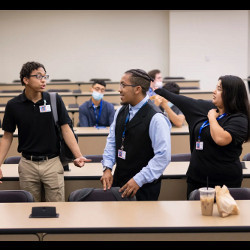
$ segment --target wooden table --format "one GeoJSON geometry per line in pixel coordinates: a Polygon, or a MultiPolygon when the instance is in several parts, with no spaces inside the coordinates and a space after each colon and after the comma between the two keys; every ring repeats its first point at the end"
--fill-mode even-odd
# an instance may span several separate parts
{"type": "MultiPolygon", "coordinates": [[[[84,155],[95,154],[103,154],[104,149],[106,144],[106,140],[109,133],[109,127],[105,128],[98,129],[94,127],[74,127],[75,132],[78,136],[78,142],[82,152],[84,155]]],[[[189,153],[189,134],[187,124],[181,128],[172,127],[171,134],[171,142],[172,154],[179,153],[189,153]]],[[[9,152],[8,153],[7,157],[11,156],[20,155],[17,151],[18,140],[17,136],[19,131],[15,130],[13,141],[9,152]]],[[[1,138],[4,130],[0,129],[0,138],[1,138]]]]}
{"type": "Polygon", "coordinates": [[[30,235],[37,235],[41,241],[71,241],[75,240],[80,241],[126,240],[133,241],[143,240],[164,241],[168,240],[175,241],[186,241],[190,240],[207,241],[229,241],[236,240],[238,241],[250,239],[250,218],[249,214],[250,200],[236,201],[240,210],[240,214],[222,218],[218,215],[217,206],[214,204],[213,216],[201,216],[200,201],[150,201],[82,202],[62,202],[32,203],[0,203],[0,210],[1,217],[0,230],[0,240],[6,240],[6,235],[14,241],[19,234],[30,235]],[[59,216],[58,218],[29,218],[32,208],[38,206],[54,206],[59,216]]]}
{"type": "MultiPolygon", "coordinates": [[[[186,191],[187,187],[186,182],[186,172],[189,166],[189,162],[171,162],[166,168],[163,174],[162,179],[161,192],[160,190],[159,200],[186,200],[186,191]]],[[[70,194],[72,192],[75,190],[88,187],[103,188],[99,178],[103,175],[102,168],[102,163],[86,163],[83,168],[79,168],[71,164],[69,165],[70,171],[64,171],[65,187],[65,200],[67,201],[70,194]]],[[[3,164],[1,168],[4,176],[2,180],[4,182],[0,186],[0,190],[16,189],[20,189],[19,186],[18,164],[3,164]]],[[[243,169],[243,180],[242,187],[246,187],[250,188],[250,161],[245,161],[246,169],[243,169]]]]}

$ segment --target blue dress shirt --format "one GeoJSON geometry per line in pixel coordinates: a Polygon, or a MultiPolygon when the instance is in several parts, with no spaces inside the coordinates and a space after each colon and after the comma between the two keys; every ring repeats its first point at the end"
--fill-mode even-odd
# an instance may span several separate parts
{"type": "MultiPolygon", "coordinates": [[[[96,114],[99,115],[100,106],[96,108],[96,113],[95,115],[95,110],[92,104],[93,104],[91,98],[90,100],[83,103],[79,108],[79,126],[82,127],[91,127],[96,126],[96,114]]],[[[109,127],[113,121],[115,112],[114,105],[111,103],[102,100],[102,108],[100,117],[98,120],[98,126],[102,126],[109,127]]]]}
{"type": "MultiPolygon", "coordinates": [[[[163,172],[170,162],[171,160],[171,134],[170,136],[171,128],[171,123],[167,117],[160,113],[156,113],[152,118],[150,123],[149,130],[149,135],[152,142],[152,146],[155,154],[153,158],[149,161],[147,166],[143,167],[140,172],[133,177],[136,182],[140,187],[145,184],[150,183],[159,178],[163,173],[163,172]]],[[[118,114],[121,107],[116,110],[113,123],[111,124],[109,133],[104,151],[102,163],[103,165],[112,169],[116,162],[116,156],[115,133],[116,119],[118,114]]],[[[143,105],[149,98],[147,95],[141,102],[134,106],[129,105],[130,121],[143,105]]]]}

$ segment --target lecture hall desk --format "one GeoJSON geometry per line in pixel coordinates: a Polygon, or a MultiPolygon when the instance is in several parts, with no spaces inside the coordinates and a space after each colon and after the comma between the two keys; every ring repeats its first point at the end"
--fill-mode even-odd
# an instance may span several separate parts
{"type": "MultiPolygon", "coordinates": [[[[84,102],[90,99],[92,92],[88,91],[84,91],[80,93],[75,93],[73,91],[69,92],[58,92],[59,94],[62,98],[65,104],[65,105],[74,104],[76,103],[80,105],[84,102]]],[[[180,94],[183,95],[197,99],[201,99],[210,100],[212,99],[212,91],[210,90],[189,89],[184,89],[186,90],[180,90],[180,94]]],[[[109,102],[114,103],[120,103],[120,94],[117,89],[114,91],[106,91],[103,99],[109,102]]],[[[8,100],[12,99],[14,97],[19,95],[21,93],[15,93],[11,92],[13,93],[0,93],[0,103],[2,104],[6,104],[8,100]]]]}
{"type": "MultiPolygon", "coordinates": [[[[78,136],[78,142],[82,152],[84,155],[95,154],[103,154],[104,149],[106,144],[106,140],[109,133],[109,128],[103,128],[99,129],[92,127],[74,127],[75,132],[78,136]]],[[[189,152],[189,146],[188,127],[184,126],[181,128],[172,128],[171,133],[172,153],[182,153],[189,152]]],[[[11,156],[20,155],[17,151],[17,142],[18,144],[17,135],[17,129],[14,133],[14,138],[9,152],[8,153],[7,157],[11,156]]],[[[0,138],[1,138],[4,130],[0,129],[0,138]]]]}
{"type": "MultiPolygon", "coordinates": [[[[102,176],[102,163],[86,163],[83,168],[79,168],[75,166],[72,163],[69,165],[70,171],[65,171],[64,175],[65,183],[65,201],[67,201],[69,196],[72,191],[83,188],[88,187],[102,188],[102,185],[100,181],[100,177],[102,176]]],[[[171,162],[167,167],[164,172],[162,178],[162,182],[159,200],[186,200],[186,173],[189,163],[190,162],[171,162]]],[[[3,175],[2,184],[0,184],[0,190],[7,190],[20,189],[19,186],[18,164],[3,164],[2,167],[3,175]]],[[[246,167],[243,171],[243,180],[242,187],[250,187],[250,161],[245,161],[246,167]]]]}
{"type": "MultiPolygon", "coordinates": [[[[65,89],[76,90],[89,91],[92,86],[93,82],[91,81],[74,81],[76,82],[70,81],[51,81],[47,82],[47,89],[65,89]]],[[[180,87],[189,88],[187,87],[194,88],[199,88],[200,86],[199,80],[183,79],[174,79],[174,80],[180,87]]],[[[17,82],[15,83],[0,83],[0,90],[23,90],[24,86],[21,85],[21,82],[17,82]]],[[[120,83],[119,81],[105,81],[106,83],[106,89],[111,89],[118,90],[120,83]]],[[[168,81],[174,81],[172,80],[164,80],[164,83],[168,81]]]]}
{"type": "Polygon", "coordinates": [[[249,241],[250,237],[250,218],[249,214],[250,200],[236,200],[240,210],[240,215],[233,215],[223,218],[219,216],[216,203],[214,205],[213,216],[201,216],[200,201],[126,201],[92,202],[59,202],[33,203],[0,203],[0,210],[1,218],[0,229],[0,240],[17,240],[25,236],[31,240],[54,241],[82,241],[86,240],[91,241],[138,241],[142,240],[147,241],[191,241],[249,241]],[[58,218],[29,218],[32,208],[39,206],[54,206],[58,214],[58,218]],[[34,239],[36,234],[37,239],[34,239]]]}
{"type": "MultiPolygon", "coordinates": [[[[74,127],[75,132],[78,136],[78,142],[82,152],[84,155],[99,154],[103,154],[104,149],[106,144],[106,140],[109,133],[109,128],[101,129],[97,129],[93,127],[74,127]]],[[[184,153],[190,153],[189,140],[189,133],[188,126],[185,124],[182,128],[172,127],[171,132],[171,154],[184,153]]],[[[11,156],[20,155],[17,151],[17,129],[14,134],[13,142],[9,151],[7,157],[11,156]]],[[[243,144],[243,149],[241,159],[245,154],[250,152],[250,142],[248,142],[243,144]]],[[[0,129],[0,138],[1,138],[4,130],[0,129]]]]}

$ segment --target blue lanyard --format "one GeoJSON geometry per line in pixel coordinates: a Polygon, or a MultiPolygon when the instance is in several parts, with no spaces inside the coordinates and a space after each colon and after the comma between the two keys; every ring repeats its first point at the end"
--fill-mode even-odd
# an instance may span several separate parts
{"type": "Polygon", "coordinates": [[[99,112],[98,116],[97,114],[97,110],[93,102],[92,103],[93,108],[94,110],[96,121],[96,126],[97,128],[98,124],[101,114],[102,110],[102,101],[101,99],[99,112]]]}
{"type": "MultiPolygon", "coordinates": [[[[125,138],[125,136],[126,126],[129,120],[130,116],[130,112],[128,112],[128,113],[125,120],[124,129],[122,135],[122,146],[125,138]]],[[[140,109],[148,103],[147,100],[141,107],[140,109]]],[[[123,148],[123,147],[124,146],[120,147],[123,148]]]]}
{"type": "MultiPolygon", "coordinates": [[[[200,138],[202,129],[210,125],[207,119],[201,126],[199,130],[198,140],[200,141],[200,138]]],[[[226,116],[226,113],[223,114],[216,118],[217,121],[221,119],[225,116],[226,116]]]]}

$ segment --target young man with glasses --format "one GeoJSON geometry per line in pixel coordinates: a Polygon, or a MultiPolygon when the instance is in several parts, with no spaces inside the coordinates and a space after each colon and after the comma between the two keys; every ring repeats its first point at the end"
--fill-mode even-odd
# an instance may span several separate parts
{"type": "MultiPolygon", "coordinates": [[[[57,134],[52,112],[49,93],[45,91],[46,85],[46,81],[49,77],[46,73],[45,67],[41,64],[36,62],[28,62],[22,66],[20,74],[21,83],[25,86],[23,93],[9,101],[6,106],[3,122],[3,126],[4,134],[1,140],[0,147],[0,166],[3,162],[11,145],[13,138],[13,134],[16,128],[18,129],[18,152],[22,154],[18,169],[19,174],[20,188],[29,191],[34,197],[35,201],[41,201],[42,193],[42,185],[44,188],[46,201],[65,201],[64,184],[64,170],[59,158],[59,139],[57,134]]],[[[62,131],[63,137],[65,141],[71,150],[75,157],[74,164],[79,167],[83,167],[87,159],[83,157],[74,135],[69,126],[71,121],[61,97],[57,94],[57,99],[58,121],[62,131]]],[[[0,179],[4,176],[0,167],[0,179]]]]}
{"type": "Polygon", "coordinates": [[[159,196],[161,185],[161,176],[171,159],[171,145],[170,134],[171,124],[167,117],[162,114],[161,110],[150,101],[147,94],[152,79],[145,71],[138,69],[132,69],[125,72],[121,80],[119,89],[122,107],[116,111],[113,122],[111,126],[103,156],[103,175],[101,178],[104,190],[108,189],[112,186],[119,186],[123,197],[132,197],[136,196],[136,200],[157,200],[159,196]],[[116,166],[113,177],[112,168],[116,163],[116,166]]]}
{"type": "Polygon", "coordinates": [[[105,94],[106,85],[105,81],[95,81],[92,86],[91,90],[92,94],[92,96],[89,101],[84,102],[79,108],[79,126],[82,127],[109,127],[113,121],[115,111],[114,106],[113,104],[103,100],[104,92],[105,94]]]}

